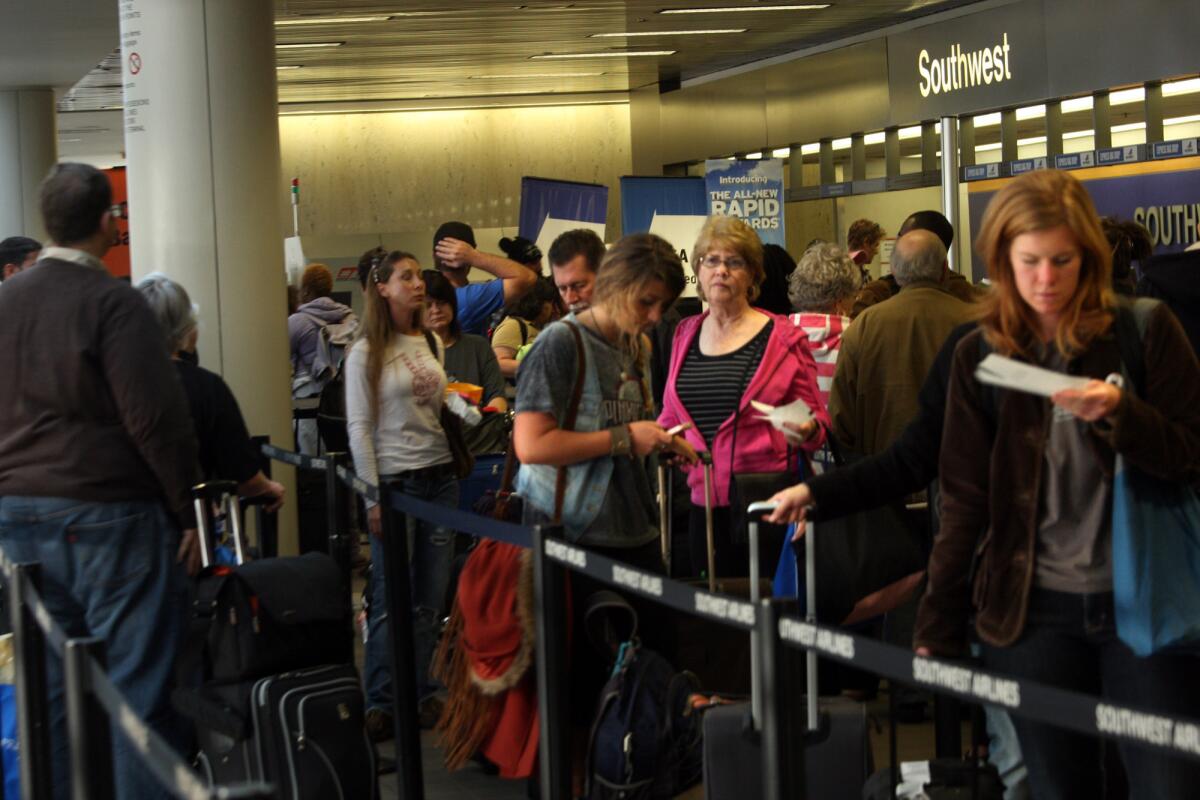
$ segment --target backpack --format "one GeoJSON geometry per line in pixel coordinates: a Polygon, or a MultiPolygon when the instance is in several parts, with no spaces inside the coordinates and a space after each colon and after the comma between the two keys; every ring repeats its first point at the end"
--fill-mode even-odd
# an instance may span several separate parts
{"type": "Polygon", "coordinates": [[[589,638],[611,641],[612,619],[593,611],[618,610],[630,616],[625,631],[628,637],[619,645],[612,673],[602,692],[589,738],[586,797],[590,800],[667,800],[700,781],[702,772],[702,718],[692,706],[690,697],[700,689],[697,677],[689,672],[677,672],[662,655],[641,646],[636,636],[636,615],[623,599],[608,591],[598,592],[589,602],[587,626],[589,638]],[[597,621],[605,635],[595,636],[597,621]]]}

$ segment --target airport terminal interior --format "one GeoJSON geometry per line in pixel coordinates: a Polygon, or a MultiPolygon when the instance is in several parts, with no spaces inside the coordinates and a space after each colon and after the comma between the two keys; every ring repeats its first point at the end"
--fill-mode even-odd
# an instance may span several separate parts
{"type": "Polygon", "coordinates": [[[1188,798],[1200,796],[1200,494],[1200,11],[1193,0],[525,0],[14,0],[0,5],[0,628],[0,773],[4,798],[244,797],[613,800],[1188,798]]]}

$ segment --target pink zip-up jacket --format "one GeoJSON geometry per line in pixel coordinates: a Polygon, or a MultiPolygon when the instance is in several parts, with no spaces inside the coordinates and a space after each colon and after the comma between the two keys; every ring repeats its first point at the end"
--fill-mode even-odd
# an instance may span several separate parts
{"type": "MultiPolygon", "coordinates": [[[[774,321],[765,352],[738,406],[736,453],[730,453],[733,447],[734,415],[721,424],[712,443],[706,442],[693,426],[684,435],[697,451],[711,450],[713,454],[713,493],[715,506],[728,506],[731,473],[772,472],[793,469],[788,463],[788,445],[783,433],[774,429],[749,403],[753,399],[772,406],[785,405],[800,398],[812,409],[820,425],[817,435],[798,447],[809,454],[820,448],[825,441],[831,419],[818,391],[816,364],[805,341],[807,335],[786,317],[759,310],[774,321]]],[[[665,429],[693,420],[676,392],[676,380],[688,351],[708,313],[681,320],[673,341],[669,375],[663,398],[663,411],[658,420],[665,429]]],[[[704,506],[703,469],[698,465],[689,469],[688,479],[693,505],[704,506]]]]}

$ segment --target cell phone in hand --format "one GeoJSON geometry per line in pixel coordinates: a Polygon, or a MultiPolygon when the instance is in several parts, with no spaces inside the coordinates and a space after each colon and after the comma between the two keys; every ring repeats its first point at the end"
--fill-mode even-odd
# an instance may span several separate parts
{"type": "Polygon", "coordinates": [[[666,431],[667,434],[671,436],[676,436],[692,428],[693,424],[690,422],[685,422],[677,425],[666,431]]]}

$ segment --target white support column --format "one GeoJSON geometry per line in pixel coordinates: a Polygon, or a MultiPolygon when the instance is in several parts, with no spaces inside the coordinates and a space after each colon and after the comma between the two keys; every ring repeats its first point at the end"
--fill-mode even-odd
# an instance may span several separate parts
{"type": "Polygon", "coordinates": [[[959,224],[959,175],[957,119],[953,117],[942,117],[940,126],[941,146],[941,170],[942,212],[952,225],[956,235],[953,243],[948,252],[948,263],[951,270],[960,272],[960,262],[958,253],[961,237],[961,228],[959,224]]]}
{"type": "Polygon", "coordinates": [[[49,89],[0,91],[0,187],[5,187],[0,193],[0,239],[13,235],[22,235],[46,241],[37,199],[39,185],[56,161],[57,153],[54,93],[49,89]]]}
{"type": "MultiPolygon", "coordinates": [[[[202,366],[221,374],[237,396],[251,434],[268,434],[278,446],[292,447],[290,366],[286,324],[286,292],[279,196],[287,187],[281,180],[274,53],[273,3],[269,0],[119,0],[125,101],[125,136],[133,281],[158,270],[181,282],[199,308],[200,334],[198,349],[202,366]]],[[[280,522],[281,550],[294,548],[296,493],[291,491],[280,522]]],[[[276,463],[276,472],[294,486],[290,469],[276,463]]]]}

